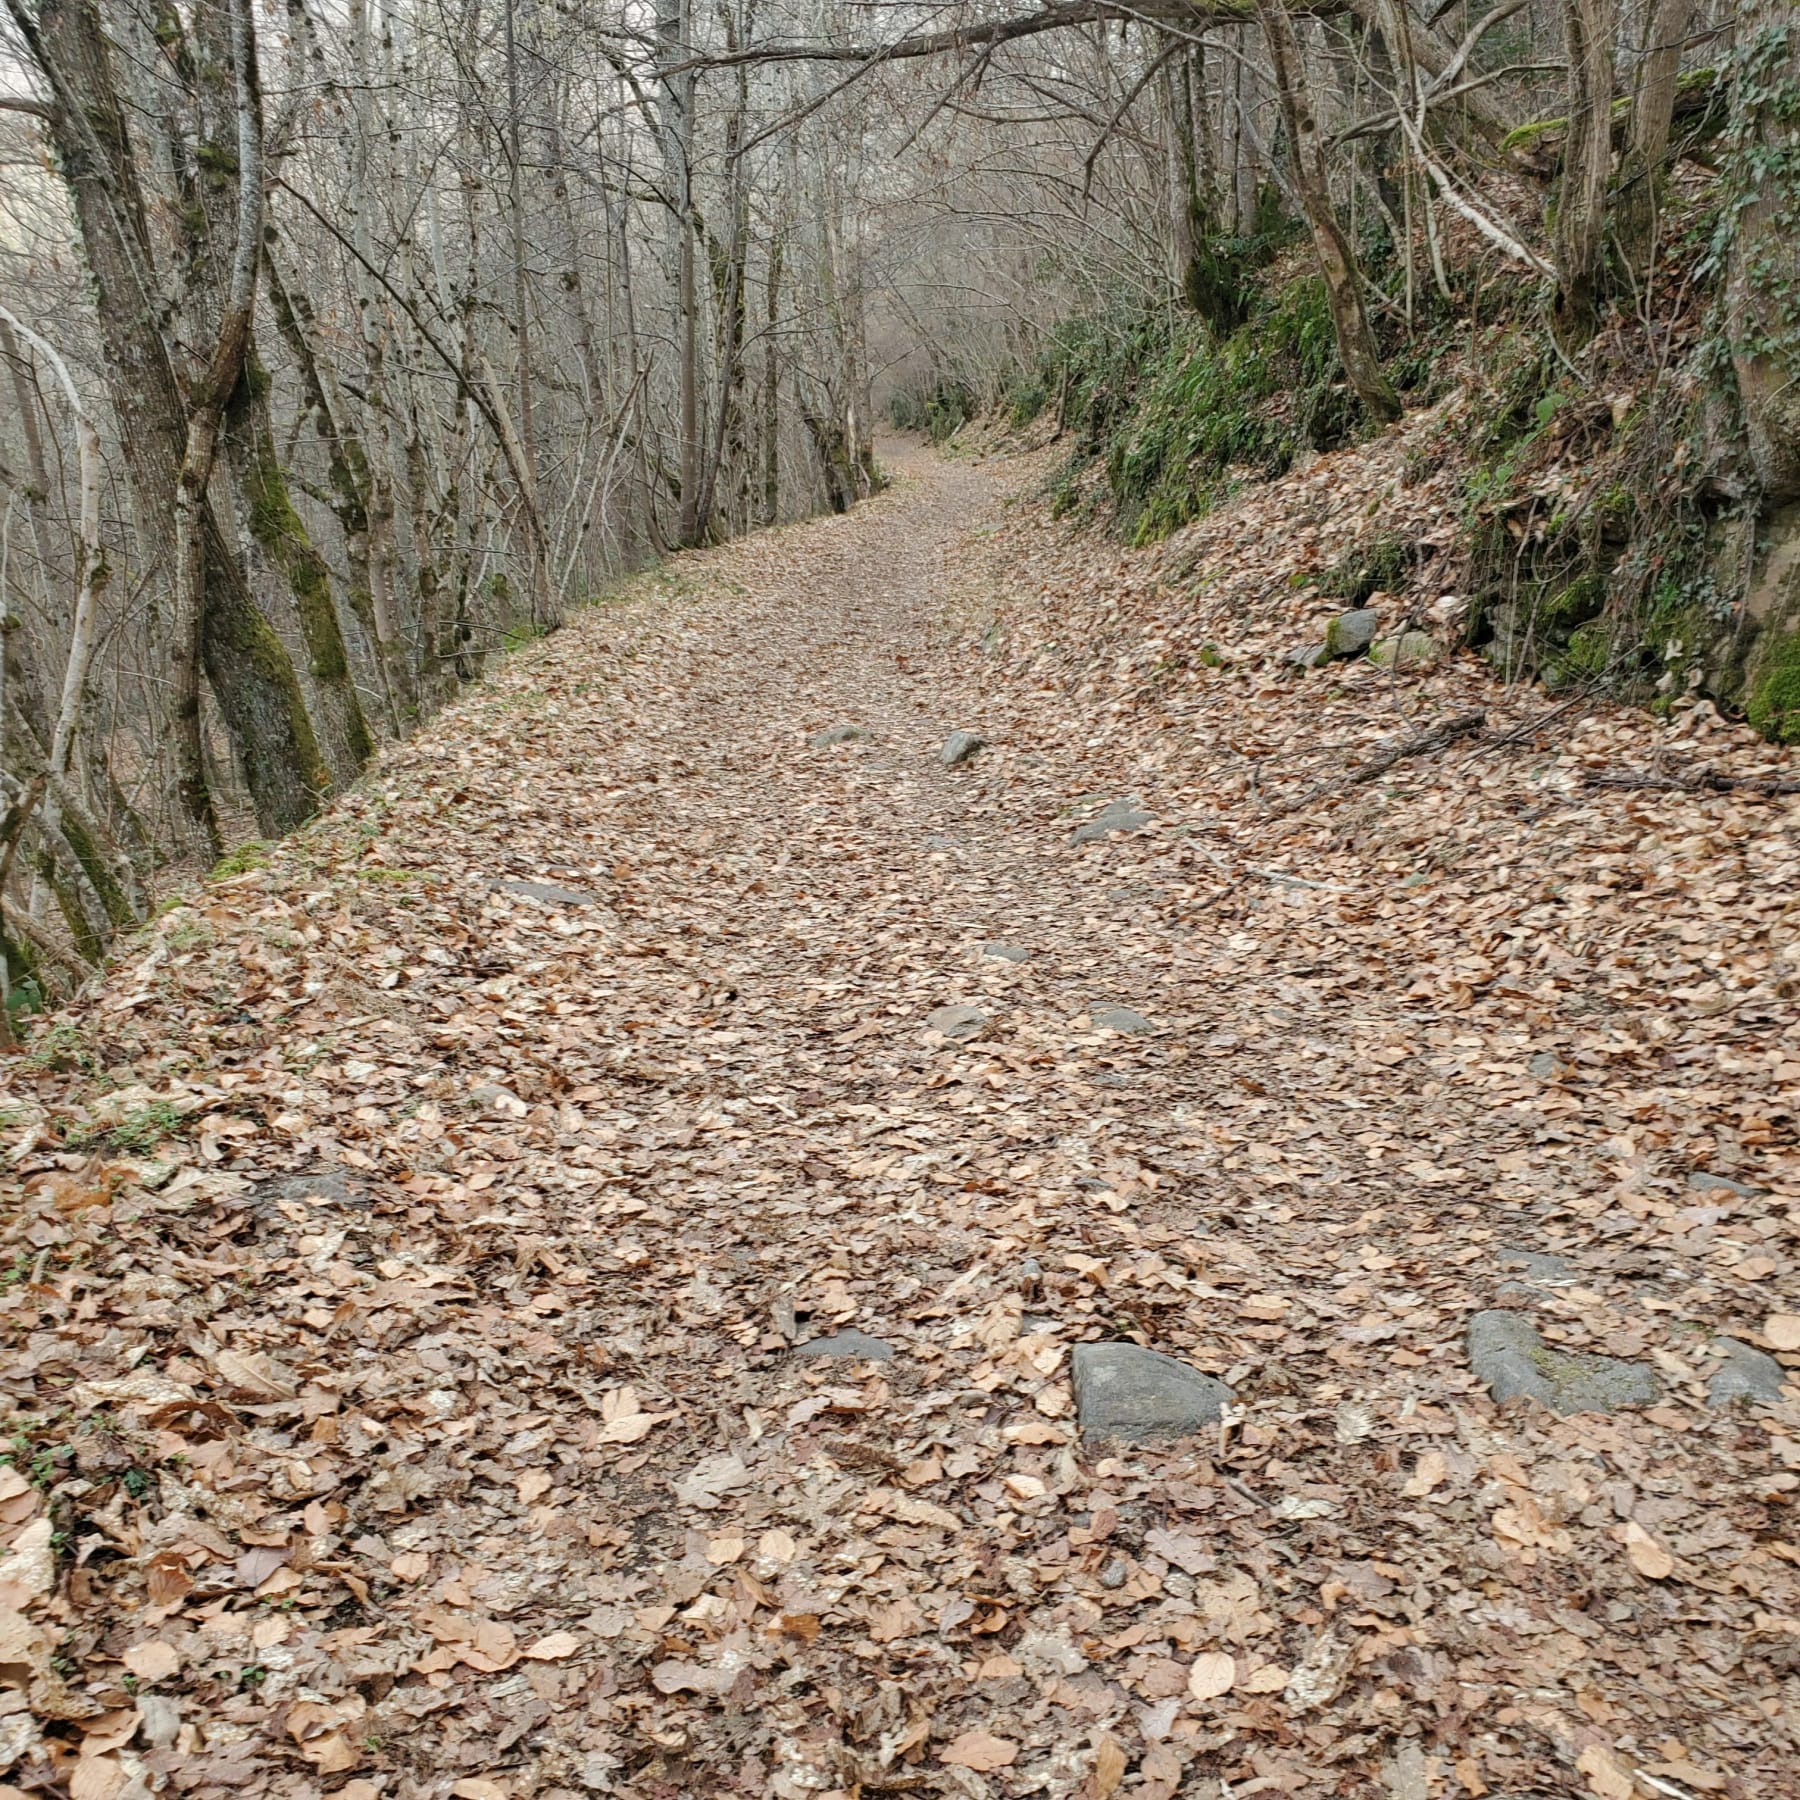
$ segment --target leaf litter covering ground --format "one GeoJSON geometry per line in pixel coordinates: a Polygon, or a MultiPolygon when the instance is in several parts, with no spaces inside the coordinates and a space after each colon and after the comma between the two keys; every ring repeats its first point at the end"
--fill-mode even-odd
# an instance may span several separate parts
{"type": "Polygon", "coordinates": [[[1792,1794],[1800,1703],[1800,1417],[1793,1399],[1723,1411],[1705,1400],[1720,1335],[1797,1359],[1793,801],[1590,787],[1594,770],[1792,771],[1700,708],[1666,726],[1629,712],[1500,693],[1469,659],[1422,673],[1280,667],[1325,609],[1289,577],[1429,497],[1387,445],[1332,458],[1141,555],[1052,525],[1022,491],[1038,463],[946,461],[895,446],[900,485],[860,510],[688,558],[525,653],[258,871],[209,885],[11,1071],[5,1355],[12,1456],[0,1473],[3,1778],[16,1790],[118,1800],[159,1792],[570,1800],[570,1796],[1191,1795],[1792,1794]],[[1127,1336],[1230,1380],[1242,1407],[1200,1440],[1134,1449],[1078,1441],[1067,1372],[1072,1342],[1127,1336]],[[1530,1313],[1552,1347],[1647,1361],[1664,1389],[1650,1408],[1573,1419],[1486,1398],[1462,1351],[1469,1314],[1497,1303],[1530,1313]],[[1483,705],[1490,737],[1342,786],[1383,741],[1483,705]],[[854,1326],[893,1346],[887,1363],[794,1357],[789,1344],[854,1326]],[[1077,847],[1073,828],[1123,799],[1151,822],[1077,847]],[[935,760],[954,725],[991,740],[965,769],[935,760]],[[954,1044],[923,1023],[951,1003],[988,1021],[954,1044]],[[1148,1033],[1096,1028],[1102,1006],[1134,1008],[1148,1033]],[[1520,1269],[1504,1245],[1567,1259],[1520,1269]]]}

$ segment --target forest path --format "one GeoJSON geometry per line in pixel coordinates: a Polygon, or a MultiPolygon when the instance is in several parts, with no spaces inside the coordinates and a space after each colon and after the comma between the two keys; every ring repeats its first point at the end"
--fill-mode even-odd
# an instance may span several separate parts
{"type": "MultiPolygon", "coordinates": [[[[1359,946],[1298,912],[1351,879],[1252,883],[1265,910],[1224,931],[1176,918],[1220,878],[1180,821],[1171,764],[1141,757],[1058,685],[1002,674],[939,620],[981,616],[988,543],[1024,473],[890,445],[897,484],[864,507],[674,561],[520,654],[259,869],[166,916],[61,1043],[60,1132],[142,1149],[145,1121],[188,1116],[161,1167],[22,1148],[35,1279],[9,1380],[82,1473],[59,1528],[90,1549],[42,1600],[75,1677],[33,1699],[65,1763],[87,1735],[83,1800],[121,1800],[145,1768],[195,1792],[478,1800],[572,1797],[990,1795],[1436,1794],[1573,1779],[1722,1758],[1772,1719],[1762,1687],[1724,1688],[1702,1659],[1792,1608],[1786,1564],[1673,1592],[1656,1558],[1747,1554],[1766,1463],[1673,1405],[1631,1420],[1494,1413],[1462,1360],[1467,1319],[1498,1296],[1622,1354],[1681,1351],[1564,1202],[1625,1154],[1603,1107],[1590,1174],[1571,1107],[1531,1151],[1529,1032],[1420,1010],[1427,961],[1402,937],[1359,946]],[[1133,1335],[1233,1383],[1249,1416],[1170,1447],[1084,1444],[1074,1430],[1069,1347],[1133,1335]],[[1145,830],[1078,845],[1074,829],[1114,801],[1142,802],[1145,830]],[[878,1361],[793,1355],[791,1345],[851,1328],[880,1341],[878,1361]],[[953,1003],[985,1016],[974,1042],[950,1044],[926,1020],[953,1003]],[[993,740],[966,768],[943,769],[938,747],[959,726],[993,740]],[[1328,978],[1366,953],[1375,976],[1346,999],[1328,978]],[[1509,1264],[1509,1236],[1573,1261],[1509,1264]],[[1096,1021],[1107,1005],[1142,1015],[1136,1033],[1096,1021]],[[1618,1536],[1635,1504],[1651,1550],[1618,1536]]],[[[1384,863],[1366,904],[1400,890],[1384,863]]]]}

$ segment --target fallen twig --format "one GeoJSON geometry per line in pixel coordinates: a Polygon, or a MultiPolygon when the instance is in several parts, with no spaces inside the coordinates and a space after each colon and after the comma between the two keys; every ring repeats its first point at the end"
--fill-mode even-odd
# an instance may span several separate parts
{"type": "Polygon", "coordinates": [[[1594,771],[1584,776],[1585,785],[1594,788],[1687,792],[1738,792],[1769,798],[1800,794],[1800,780],[1773,778],[1738,777],[1708,771],[1664,775],[1646,771],[1594,771]]]}
{"type": "Polygon", "coordinates": [[[1475,735],[1486,727],[1486,713],[1478,710],[1448,718],[1420,733],[1392,744],[1339,782],[1321,783],[1298,798],[1271,811],[1270,818],[1284,817],[1329,794],[1375,781],[1403,760],[1440,751],[1463,738],[1475,735]]]}

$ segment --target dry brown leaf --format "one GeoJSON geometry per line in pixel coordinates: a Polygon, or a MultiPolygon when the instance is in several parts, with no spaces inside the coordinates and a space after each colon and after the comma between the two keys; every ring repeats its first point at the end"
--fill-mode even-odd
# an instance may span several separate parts
{"type": "Polygon", "coordinates": [[[1659,1541],[1635,1521],[1627,1521],[1623,1528],[1622,1538],[1629,1559],[1637,1572],[1648,1579],[1661,1580],[1673,1575],[1676,1565],[1675,1559],[1659,1541]]]}
{"type": "Polygon", "coordinates": [[[126,1778],[124,1769],[115,1757],[106,1754],[90,1755],[84,1753],[76,1761],[68,1780],[69,1800],[114,1800],[124,1787],[126,1778]]]}
{"type": "Polygon", "coordinates": [[[1427,1451],[1420,1454],[1415,1464],[1414,1472],[1404,1485],[1402,1491],[1407,1498],[1424,1498],[1448,1478],[1449,1466],[1447,1457],[1441,1452],[1427,1451]]]}
{"type": "Polygon", "coordinates": [[[1601,1800],[1633,1800],[1637,1790],[1631,1769],[1617,1758],[1613,1752],[1600,1745],[1590,1745],[1577,1756],[1576,1767],[1586,1777],[1593,1792],[1601,1800]]]}
{"type": "Polygon", "coordinates": [[[1009,1766],[1016,1761],[1020,1750],[1017,1743],[978,1729],[963,1733],[939,1753],[939,1760],[947,1764],[968,1768],[977,1772],[988,1772],[1009,1766]]]}
{"type": "Polygon", "coordinates": [[[1112,1736],[1106,1735],[1101,1737],[1096,1745],[1092,1781],[1093,1800],[1106,1800],[1120,1785],[1126,1772],[1127,1760],[1124,1749],[1112,1736]]]}
{"type": "Polygon", "coordinates": [[[1197,1702],[1204,1702],[1220,1697],[1231,1690],[1237,1679],[1236,1661],[1230,1654],[1219,1652],[1206,1652],[1196,1658],[1189,1671],[1187,1689],[1189,1696],[1197,1702]]]}
{"type": "Polygon", "coordinates": [[[167,1679],[181,1668],[181,1656],[175,1646],[161,1640],[149,1640],[126,1649],[121,1655],[121,1660],[132,1675],[141,1682],[152,1683],[167,1679]]]}
{"type": "Polygon", "coordinates": [[[1771,1313],[1766,1319],[1764,1325],[1764,1338],[1776,1351],[1792,1352],[1800,1351],[1800,1314],[1790,1313],[1771,1313]]]}

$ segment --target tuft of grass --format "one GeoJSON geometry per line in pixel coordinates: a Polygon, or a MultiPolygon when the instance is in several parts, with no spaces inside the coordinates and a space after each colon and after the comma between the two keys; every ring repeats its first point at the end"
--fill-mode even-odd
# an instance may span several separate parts
{"type": "Polygon", "coordinates": [[[219,860],[210,873],[210,879],[219,880],[241,875],[266,866],[272,846],[261,840],[253,839],[238,846],[219,860]]]}

